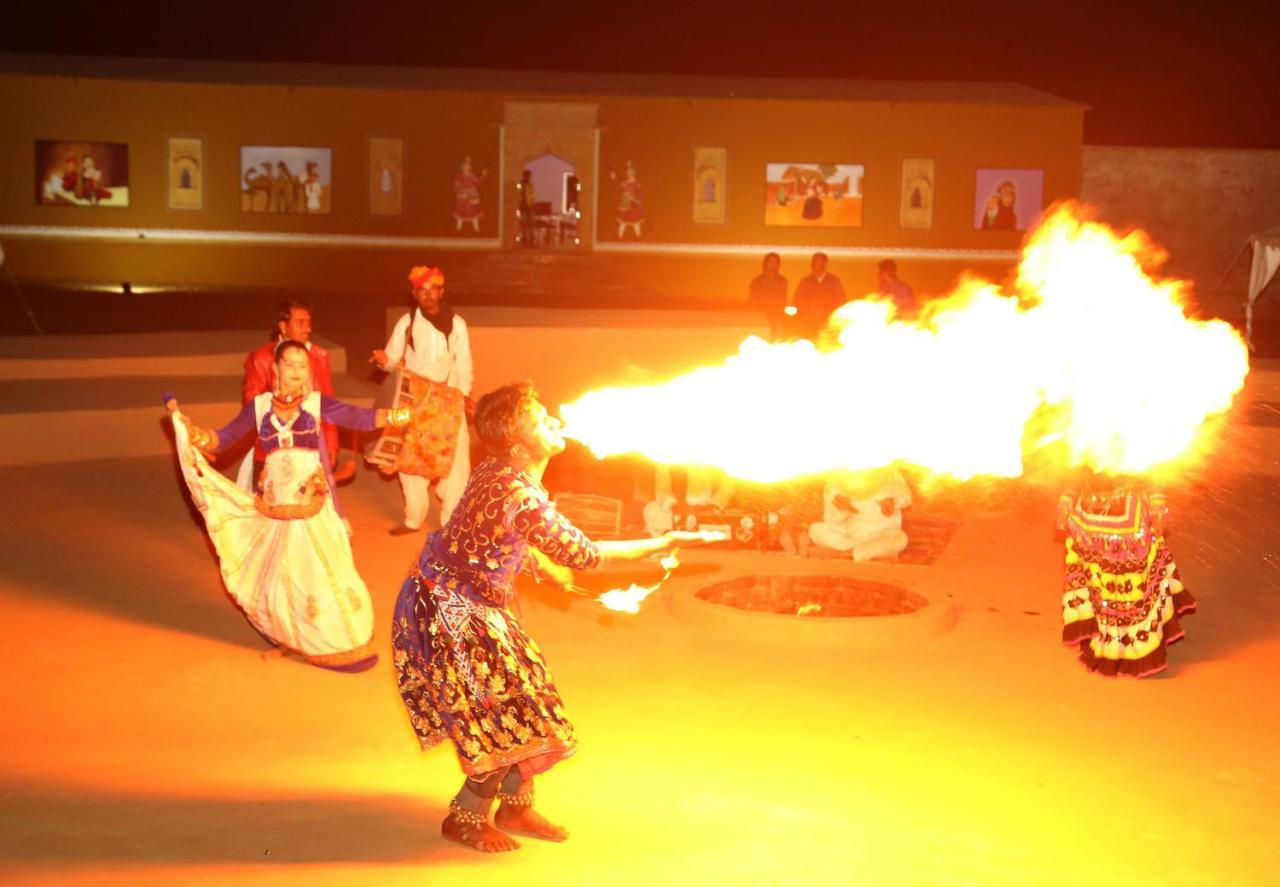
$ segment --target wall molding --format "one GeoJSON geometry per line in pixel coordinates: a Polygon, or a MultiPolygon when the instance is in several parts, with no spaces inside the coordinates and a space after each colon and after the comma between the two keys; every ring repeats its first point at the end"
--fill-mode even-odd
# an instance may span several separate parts
{"type": "MultiPolygon", "coordinates": [[[[0,225],[0,238],[126,242],[170,244],[285,246],[342,248],[382,248],[472,250],[498,250],[502,248],[502,238],[427,237],[192,229],[34,225],[0,225]]],[[[885,258],[946,261],[1016,261],[1021,252],[1015,249],[962,249],[873,246],[846,247],[825,245],[707,244],[663,242],[604,242],[595,242],[593,252],[605,254],[714,256],[721,257],[760,257],[768,251],[791,257],[806,257],[819,250],[834,258],[875,259],[885,258]]]]}
{"type": "Polygon", "coordinates": [[[872,246],[846,247],[822,245],[716,244],[621,242],[595,242],[594,251],[598,253],[692,255],[737,257],[746,255],[760,257],[769,252],[775,252],[783,256],[810,256],[816,252],[822,252],[833,258],[884,258],[930,260],[999,261],[1017,260],[1021,252],[1016,249],[992,250],[872,246]]]}
{"type": "Polygon", "coordinates": [[[501,240],[494,238],[421,237],[378,235],[333,234],[163,228],[105,227],[34,225],[0,225],[0,237],[35,239],[224,245],[291,246],[353,248],[425,248],[471,250],[490,250],[500,248],[501,240]]]}

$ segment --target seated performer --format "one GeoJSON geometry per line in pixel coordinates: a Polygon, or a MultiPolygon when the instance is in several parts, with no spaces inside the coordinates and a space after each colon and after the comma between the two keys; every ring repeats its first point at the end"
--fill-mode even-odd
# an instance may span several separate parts
{"type": "Polygon", "coordinates": [[[906,481],[896,469],[886,468],[873,471],[852,473],[829,481],[824,488],[823,520],[809,526],[809,534],[813,544],[839,551],[851,551],[853,559],[859,562],[876,558],[895,557],[906,548],[908,540],[902,529],[902,509],[911,505],[911,493],[906,481]]]}
{"type": "Polygon", "coordinates": [[[410,410],[384,411],[356,407],[310,389],[310,359],[303,343],[285,339],[276,348],[275,390],[255,397],[230,423],[215,432],[194,426],[178,411],[174,397],[166,394],[166,404],[173,411],[175,435],[183,475],[215,548],[226,588],[254,627],[284,652],[294,653],[312,664],[331,667],[352,665],[376,656],[371,644],[373,626],[371,598],[354,565],[349,540],[332,502],[332,483],[320,428],[324,419],[347,429],[366,431],[389,424],[406,425],[410,419],[410,410]],[[249,433],[256,434],[267,455],[256,493],[250,494],[212,469],[202,454],[227,449],[249,433]]]}
{"type": "Polygon", "coordinates": [[[373,350],[369,361],[385,371],[400,370],[410,387],[415,404],[423,405],[404,434],[404,443],[389,471],[398,471],[404,502],[404,523],[390,530],[392,536],[415,532],[425,524],[430,503],[430,487],[434,480],[441,503],[441,526],[448,521],[470,475],[470,442],[467,425],[474,371],[466,322],[444,302],[444,272],[437,268],[421,266],[412,268],[408,277],[412,288],[411,310],[398,320],[384,349],[373,350]]]}
{"type": "Polygon", "coordinates": [[[429,536],[417,563],[400,591],[392,624],[394,664],[400,692],[414,730],[423,748],[452,740],[466,779],[441,827],[445,838],[485,852],[508,851],[519,845],[504,832],[519,831],[553,841],[565,840],[567,833],[534,810],[533,778],[576,751],[574,732],[542,655],[526,632],[514,607],[514,578],[526,569],[563,587],[572,582],[572,570],[594,568],[604,560],[631,560],[667,551],[679,542],[714,541],[719,534],[669,532],[658,539],[594,542],[558,513],[540,482],[549,459],[566,447],[559,421],[549,416],[530,384],[508,385],[484,396],[476,407],[476,431],[490,454],[474,472],[449,523],[429,536]],[[492,823],[488,816],[495,797],[500,803],[492,823]]]}
{"type": "Polygon", "coordinates": [[[1167,507],[1163,493],[1145,492],[1116,478],[1090,474],[1079,491],[1064,492],[1058,504],[1058,527],[1065,532],[1065,566],[1062,605],[1064,645],[1078,647],[1082,664],[1091,671],[1106,676],[1146,677],[1166,669],[1166,647],[1185,636],[1178,619],[1195,611],[1197,602],[1182,584],[1163,533],[1167,507]]]}

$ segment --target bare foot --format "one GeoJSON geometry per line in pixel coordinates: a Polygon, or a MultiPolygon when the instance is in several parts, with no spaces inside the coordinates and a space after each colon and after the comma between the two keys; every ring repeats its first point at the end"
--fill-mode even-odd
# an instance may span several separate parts
{"type": "Polygon", "coordinates": [[[443,822],[441,828],[442,837],[479,851],[491,853],[512,851],[520,845],[512,838],[486,822],[480,825],[463,824],[451,812],[443,822]]]}
{"type": "Polygon", "coordinates": [[[500,806],[495,816],[495,824],[504,830],[516,831],[547,840],[561,842],[568,838],[567,830],[550,822],[531,807],[518,807],[505,805],[500,806]]]}

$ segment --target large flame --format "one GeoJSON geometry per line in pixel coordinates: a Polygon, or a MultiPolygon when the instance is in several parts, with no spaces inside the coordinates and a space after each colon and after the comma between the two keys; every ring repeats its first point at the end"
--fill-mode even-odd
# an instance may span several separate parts
{"type": "Polygon", "coordinates": [[[1087,218],[1076,203],[1054,206],[1025,242],[1012,293],[977,278],[965,278],[947,298],[933,301],[917,321],[897,319],[891,302],[877,297],[850,302],[832,317],[832,347],[818,348],[806,341],[770,344],[752,336],[724,363],[700,368],[657,385],[601,388],[562,408],[567,433],[601,456],[635,452],[661,463],[709,465],[746,480],[773,482],[821,472],[868,469],[899,462],[963,480],[978,475],[1019,476],[1030,453],[1050,453],[1062,467],[1084,466],[1107,473],[1142,473],[1194,459],[1206,445],[1205,420],[1228,409],[1248,372],[1247,351],[1239,334],[1224,321],[1189,319],[1185,312],[1186,283],[1152,276],[1165,255],[1140,231],[1122,237],[1087,218]]]}

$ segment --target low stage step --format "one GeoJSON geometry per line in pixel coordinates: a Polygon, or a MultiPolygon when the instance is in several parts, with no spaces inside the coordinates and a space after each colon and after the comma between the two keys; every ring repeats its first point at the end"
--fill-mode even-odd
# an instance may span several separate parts
{"type": "MultiPolygon", "coordinates": [[[[171,448],[161,394],[172,391],[197,422],[211,426],[223,425],[239,412],[243,362],[248,351],[266,338],[252,331],[231,332],[0,338],[0,465],[24,465],[166,454],[171,448]]],[[[347,375],[345,349],[319,340],[330,352],[337,396],[360,406],[371,406],[378,390],[347,375]]]]}
{"type": "MultiPolygon", "coordinates": [[[[0,337],[0,380],[142,376],[224,376],[241,374],[247,354],[268,340],[264,330],[231,330],[224,331],[0,337]]],[[[346,349],[321,337],[313,340],[329,351],[332,371],[335,377],[347,371],[346,349]]]]}

